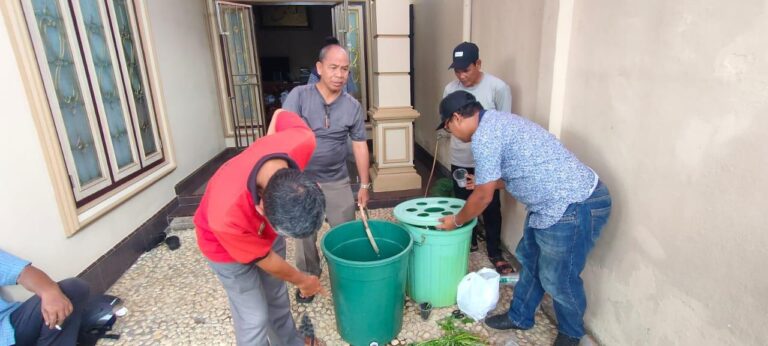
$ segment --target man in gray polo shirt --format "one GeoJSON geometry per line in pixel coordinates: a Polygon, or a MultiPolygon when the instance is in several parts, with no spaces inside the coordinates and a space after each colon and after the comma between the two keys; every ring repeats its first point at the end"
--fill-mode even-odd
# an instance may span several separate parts
{"type": "MultiPolygon", "coordinates": [[[[347,140],[351,139],[353,153],[361,185],[357,196],[358,204],[365,207],[368,203],[370,186],[369,173],[369,158],[365,125],[364,110],[358,101],[342,89],[349,76],[349,58],[345,48],[333,43],[321,49],[316,67],[320,77],[319,83],[295,87],[288,96],[282,107],[294,112],[303,118],[315,134],[317,142],[316,150],[304,172],[319,183],[326,199],[326,217],[331,227],[355,219],[355,201],[351,188],[346,162],[348,151],[347,140]]],[[[320,260],[316,244],[317,237],[314,235],[296,242],[296,264],[299,269],[310,274],[320,276],[321,272],[320,260]]],[[[301,297],[297,291],[297,301],[304,303],[311,302],[312,297],[301,297]]]]}
{"type": "Polygon", "coordinates": [[[576,346],[584,333],[583,318],[587,302],[580,274],[584,268],[588,254],[595,244],[610,214],[612,203],[610,193],[594,171],[579,160],[550,133],[532,121],[511,113],[484,109],[469,92],[457,91],[446,96],[440,103],[441,124],[437,129],[444,128],[462,141],[473,142],[472,150],[476,163],[476,177],[466,185],[473,191],[462,210],[454,216],[447,216],[442,219],[441,229],[453,229],[479,215],[490,202],[495,191],[502,188],[526,206],[528,211],[523,236],[516,249],[516,256],[522,266],[519,281],[515,287],[512,301],[507,312],[487,318],[485,324],[496,329],[529,329],[533,327],[535,313],[545,291],[553,297],[559,332],[554,346],[576,346]]]}
{"type": "MultiPolygon", "coordinates": [[[[463,42],[456,47],[453,52],[453,61],[449,68],[454,70],[457,79],[447,84],[444,89],[443,97],[457,90],[463,90],[473,94],[485,109],[493,109],[511,113],[512,100],[510,87],[502,80],[488,73],[481,71],[482,62],[479,57],[479,48],[472,42],[463,42]]],[[[511,265],[503,258],[500,246],[502,241],[500,237],[502,221],[499,191],[495,191],[491,202],[482,214],[485,231],[487,253],[491,263],[500,274],[507,274],[513,271],[511,265]]],[[[474,174],[475,164],[470,142],[464,143],[452,135],[450,140],[451,156],[451,169],[452,173],[458,169],[466,169],[470,174],[474,174]]],[[[471,192],[465,188],[460,187],[454,183],[454,196],[466,200],[471,192]]],[[[477,233],[473,233],[472,242],[472,251],[477,249],[477,233]]]]}

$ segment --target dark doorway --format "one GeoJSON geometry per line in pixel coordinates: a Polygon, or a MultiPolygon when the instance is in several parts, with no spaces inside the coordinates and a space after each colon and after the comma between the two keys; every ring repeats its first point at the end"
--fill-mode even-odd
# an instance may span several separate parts
{"type": "Polygon", "coordinates": [[[275,110],[281,107],[290,90],[297,86],[306,84],[317,59],[317,55],[325,39],[333,35],[332,6],[317,5],[309,6],[279,6],[263,5],[254,7],[255,32],[263,83],[263,98],[264,112],[268,123],[275,110]],[[288,17],[287,12],[300,12],[292,19],[283,19],[288,17]]]}

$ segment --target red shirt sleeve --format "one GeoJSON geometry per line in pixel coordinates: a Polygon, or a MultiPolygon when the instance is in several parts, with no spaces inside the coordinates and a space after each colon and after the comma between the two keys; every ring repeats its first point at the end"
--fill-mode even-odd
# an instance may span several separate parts
{"type": "Polygon", "coordinates": [[[299,116],[292,112],[284,111],[279,114],[275,128],[276,133],[271,136],[273,141],[283,147],[288,155],[297,163],[299,167],[303,170],[309,162],[316,146],[316,142],[314,134],[304,121],[299,116]]]}
{"type": "Polygon", "coordinates": [[[278,133],[290,129],[305,129],[311,131],[305,122],[296,114],[292,112],[288,111],[284,111],[278,114],[277,121],[275,128],[276,133],[278,133]]]}

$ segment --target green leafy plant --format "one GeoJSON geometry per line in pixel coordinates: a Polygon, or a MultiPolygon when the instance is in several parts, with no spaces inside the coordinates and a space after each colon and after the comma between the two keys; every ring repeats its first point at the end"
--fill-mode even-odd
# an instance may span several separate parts
{"type": "Polygon", "coordinates": [[[430,192],[430,196],[435,197],[453,197],[453,181],[448,178],[441,178],[436,180],[432,186],[429,191],[430,192]]]}
{"type": "Polygon", "coordinates": [[[436,321],[445,334],[442,337],[414,344],[417,346],[473,346],[488,345],[487,341],[480,337],[471,333],[459,325],[459,323],[465,324],[473,322],[471,318],[465,317],[461,319],[457,319],[451,315],[438,321],[436,321]]]}

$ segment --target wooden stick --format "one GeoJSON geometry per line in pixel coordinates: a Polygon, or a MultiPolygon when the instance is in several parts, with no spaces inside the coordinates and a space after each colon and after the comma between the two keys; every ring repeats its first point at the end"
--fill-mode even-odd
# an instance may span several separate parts
{"type": "Polygon", "coordinates": [[[363,221],[366,233],[369,240],[376,254],[380,256],[379,251],[379,249],[370,229],[368,223],[366,214],[364,209],[363,206],[359,205],[359,209],[361,213],[361,217],[363,221]]]}

